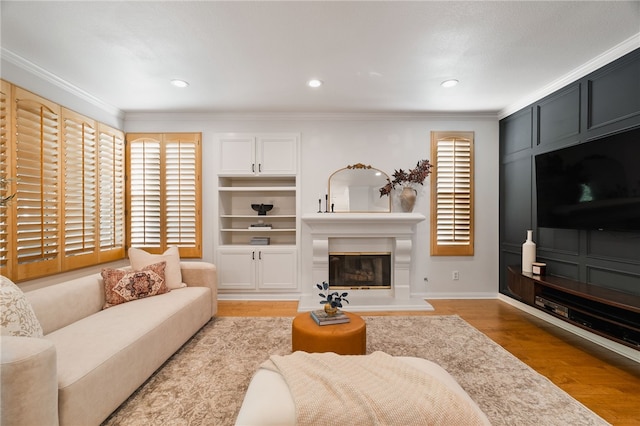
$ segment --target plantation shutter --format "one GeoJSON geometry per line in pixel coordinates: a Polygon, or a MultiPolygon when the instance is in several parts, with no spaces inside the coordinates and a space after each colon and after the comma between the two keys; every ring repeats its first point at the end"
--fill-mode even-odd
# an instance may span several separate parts
{"type": "Polygon", "coordinates": [[[181,135],[165,135],[166,171],[165,185],[166,215],[166,246],[175,245],[179,247],[182,255],[198,257],[200,252],[199,248],[201,244],[199,228],[200,218],[200,195],[199,187],[200,165],[198,152],[200,147],[199,134],[191,134],[181,135]]]}
{"type": "Polygon", "coordinates": [[[60,207],[61,201],[59,180],[60,176],[60,114],[58,105],[16,87],[15,91],[15,138],[16,184],[16,253],[17,263],[15,274],[17,280],[27,279],[58,272],[60,268],[60,207]]]}
{"type": "Polygon", "coordinates": [[[431,255],[455,256],[473,255],[474,251],[473,208],[473,132],[432,132],[431,150],[435,165],[432,178],[431,227],[431,255]]]}
{"type": "MultiPolygon", "coordinates": [[[[9,137],[10,136],[11,114],[10,102],[11,96],[11,85],[4,81],[0,80],[0,178],[2,181],[2,186],[0,186],[0,197],[3,199],[10,196],[14,187],[14,183],[7,180],[12,176],[11,169],[9,137]]],[[[0,205],[0,274],[10,276],[9,267],[10,269],[9,258],[11,240],[10,236],[15,234],[11,227],[9,220],[10,206],[0,205]]]]}
{"type": "Polygon", "coordinates": [[[123,133],[69,110],[0,79],[0,178],[6,181],[0,185],[1,193],[16,194],[7,206],[0,205],[0,273],[15,281],[22,281],[123,258],[125,253],[125,183],[124,178],[125,150],[123,133]]]}
{"type": "Polygon", "coordinates": [[[74,112],[63,109],[64,184],[64,246],[65,262],[64,269],[72,269],[98,263],[97,251],[98,247],[97,234],[98,228],[97,187],[97,134],[95,122],[74,112]]]}
{"type": "Polygon", "coordinates": [[[161,248],[161,211],[162,207],[161,192],[161,140],[150,138],[140,138],[132,141],[127,141],[128,156],[129,206],[130,246],[142,248],[161,248]]]}
{"type": "Polygon", "coordinates": [[[125,144],[123,132],[102,124],[98,124],[98,159],[99,209],[99,261],[103,262],[120,259],[124,256],[125,236],[125,144]]]}
{"type": "Polygon", "coordinates": [[[200,134],[188,134],[127,134],[127,144],[129,233],[129,246],[142,248],[151,253],[160,253],[174,245],[179,247],[180,255],[186,257],[201,257],[201,229],[200,148],[200,134]]]}

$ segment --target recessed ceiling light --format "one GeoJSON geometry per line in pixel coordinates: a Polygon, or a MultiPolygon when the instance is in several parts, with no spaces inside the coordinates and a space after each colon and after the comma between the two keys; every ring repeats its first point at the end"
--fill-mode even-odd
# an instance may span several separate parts
{"type": "Polygon", "coordinates": [[[173,79],[172,81],[171,79],[171,84],[179,88],[184,88],[189,86],[189,83],[183,80],[177,79],[173,79]]]}
{"type": "Polygon", "coordinates": [[[449,80],[443,81],[441,84],[442,87],[448,88],[456,86],[459,82],[459,81],[455,79],[451,79],[449,80]]]}
{"type": "Polygon", "coordinates": [[[324,82],[318,79],[312,79],[308,81],[307,84],[309,87],[316,88],[320,87],[323,83],[324,82]]]}

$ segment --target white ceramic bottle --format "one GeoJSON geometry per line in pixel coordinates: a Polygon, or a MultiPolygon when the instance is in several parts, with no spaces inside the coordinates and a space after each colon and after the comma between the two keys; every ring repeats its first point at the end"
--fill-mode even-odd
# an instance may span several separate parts
{"type": "Polygon", "coordinates": [[[522,248],[522,272],[532,273],[532,264],[536,259],[536,245],[532,239],[532,230],[527,230],[527,240],[523,243],[522,248]]]}

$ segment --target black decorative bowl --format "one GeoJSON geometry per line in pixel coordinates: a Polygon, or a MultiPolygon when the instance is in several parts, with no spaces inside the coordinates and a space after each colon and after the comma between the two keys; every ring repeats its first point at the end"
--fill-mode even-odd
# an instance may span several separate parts
{"type": "Polygon", "coordinates": [[[258,212],[258,215],[264,215],[273,208],[273,204],[251,204],[251,206],[253,210],[258,212]]]}

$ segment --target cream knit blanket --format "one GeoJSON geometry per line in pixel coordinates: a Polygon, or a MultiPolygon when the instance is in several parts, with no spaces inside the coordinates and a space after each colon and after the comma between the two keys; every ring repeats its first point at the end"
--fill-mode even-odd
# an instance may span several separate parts
{"type": "Polygon", "coordinates": [[[316,353],[296,352],[286,356],[273,356],[261,366],[280,373],[288,384],[296,409],[297,425],[341,425],[367,426],[378,425],[486,425],[486,418],[477,412],[477,408],[429,374],[383,352],[377,352],[363,356],[346,356],[333,353],[316,353]]]}

